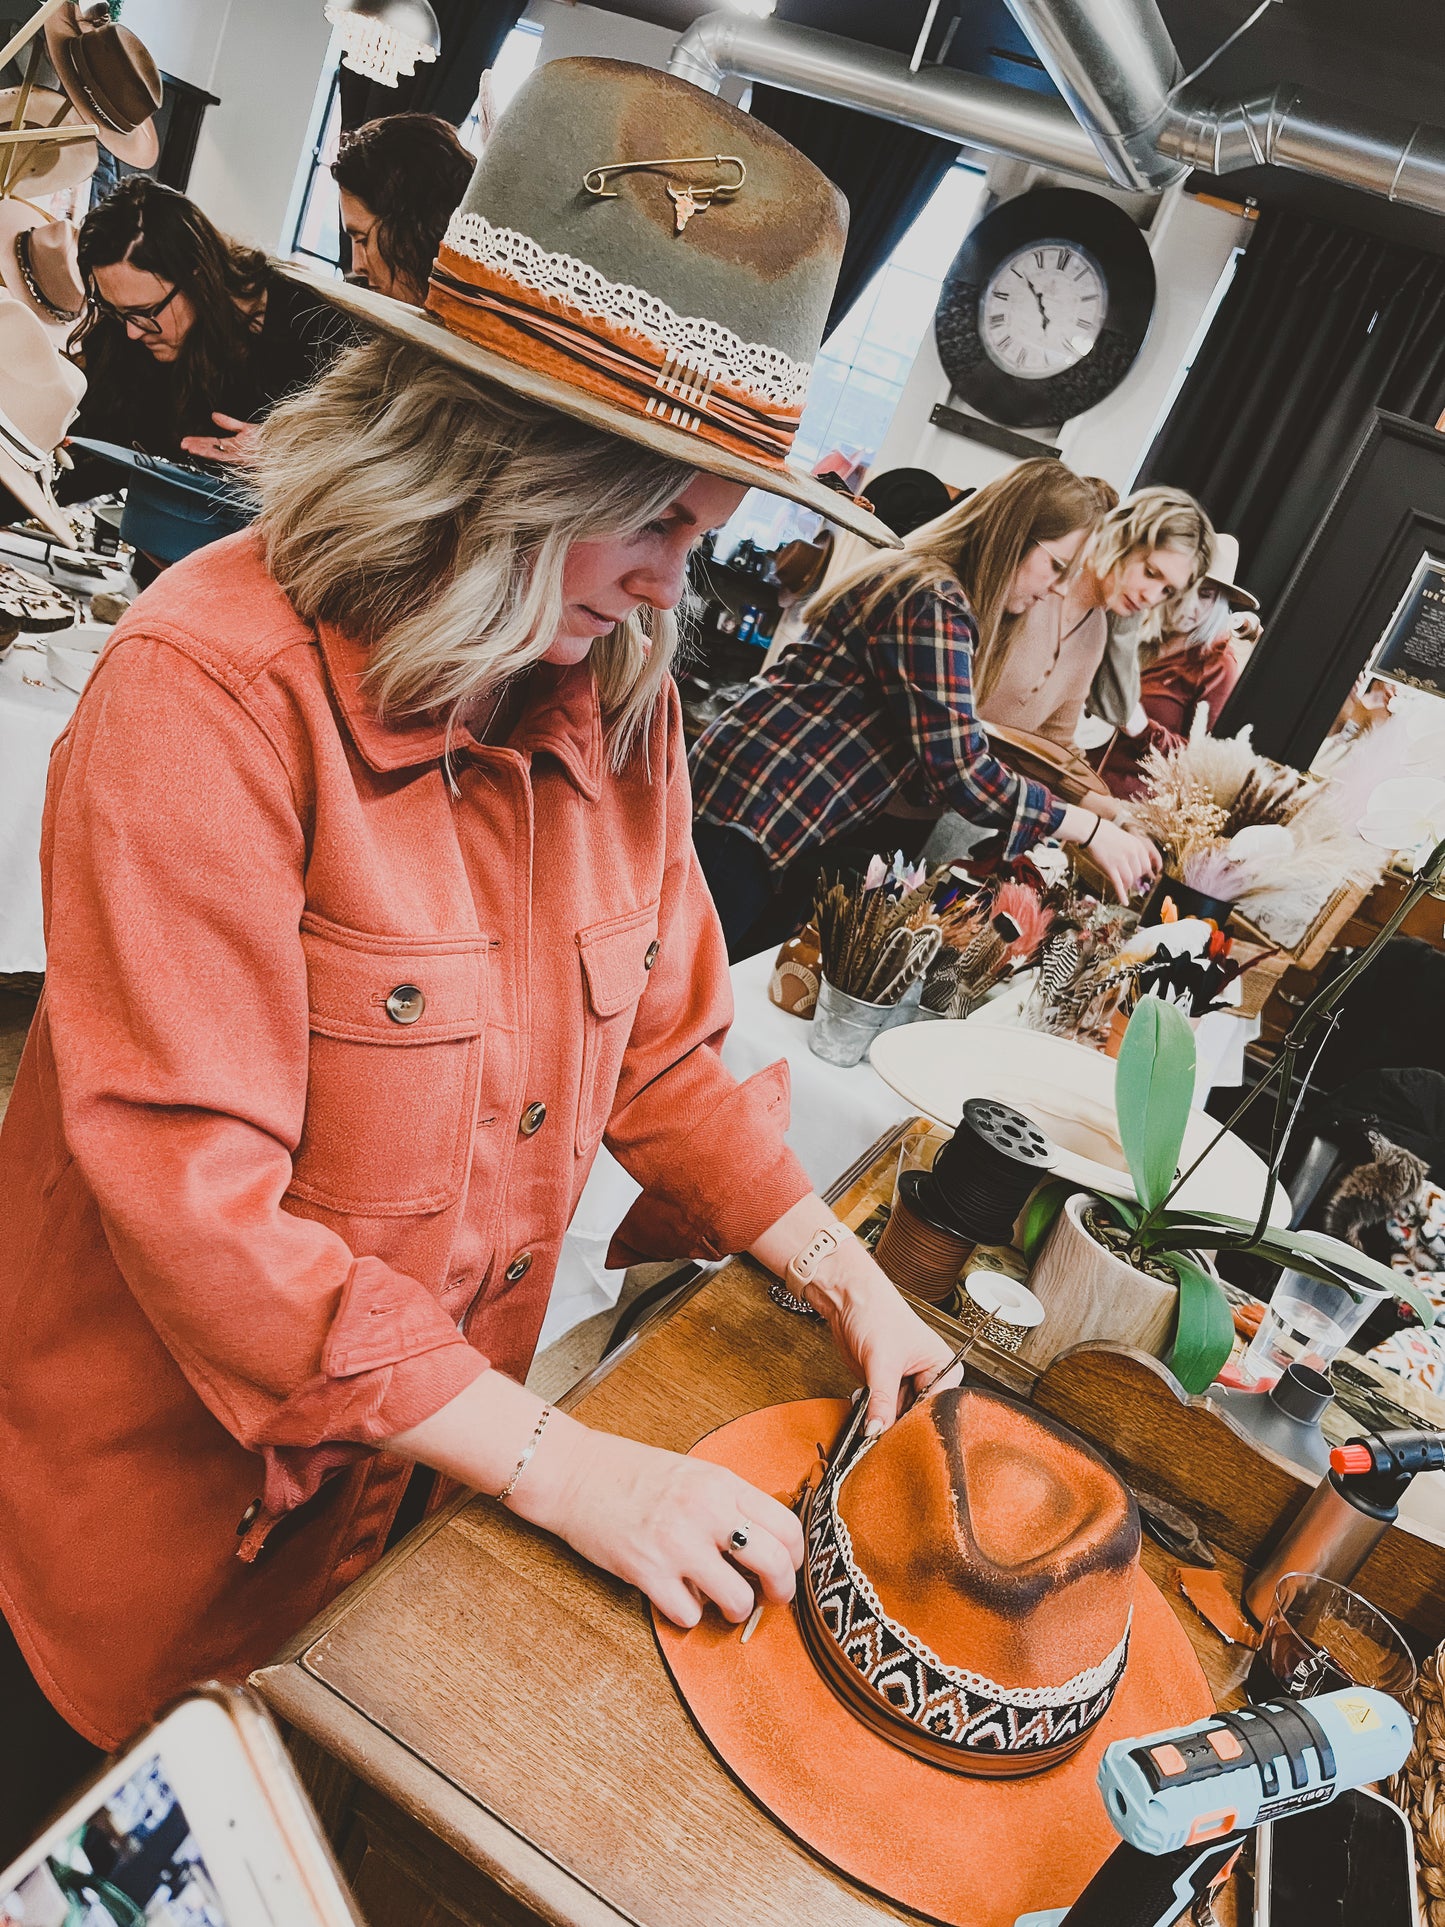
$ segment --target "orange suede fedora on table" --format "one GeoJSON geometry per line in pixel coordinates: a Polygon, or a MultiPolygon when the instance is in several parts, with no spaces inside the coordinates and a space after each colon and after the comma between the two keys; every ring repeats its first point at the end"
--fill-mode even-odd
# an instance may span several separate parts
{"type": "Polygon", "coordinates": [[[838,1401],[807,1401],[758,1411],[706,1437],[693,1450],[789,1502],[812,1480],[805,1518],[807,1553],[794,1606],[765,1608],[749,1641],[713,1611],[687,1633],[654,1616],[663,1655],[699,1729],[734,1777],[792,1833],[834,1866],[891,1899],[954,1927],[1011,1927],[1020,1914],[1070,1905],[1117,1843],[1094,1780],[1107,1743],[1205,1717],[1214,1704],[1183,1627],[1139,1566],[1139,1526],[1132,1498],[1103,1460],[1076,1435],[1007,1398],[970,1387],[928,1398],[819,1484],[820,1446],[836,1436],[847,1408],[838,1401]]]}
{"type": "Polygon", "coordinates": [[[631,63],[591,58],[550,61],[529,77],[497,124],[439,251],[425,310],[294,267],[287,271],[359,320],[518,393],[696,468],[789,498],[881,545],[897,540],[863,505],[788,463],[837,278],[846,230],[846,203],[822,173],[764,124],[682,79],[631,63]]]}

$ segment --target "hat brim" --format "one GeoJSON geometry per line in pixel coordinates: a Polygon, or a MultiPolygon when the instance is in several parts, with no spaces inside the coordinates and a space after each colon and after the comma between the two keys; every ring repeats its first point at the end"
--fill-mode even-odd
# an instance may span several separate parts
{"type": "MultiPolygon", "coordinates": [[[[1069,1906],[1118,1843],[1095,1784],[1100,1757],[1109,1742],[1198,1720],[1214,1711],[1213,1699],[1186,1634],[1162,1594],[1139,1572],[1127,1668],[1109,1711],[1077,1753],[1062,1765],[1024,1780],[972,1778],[927,1764],[892,1744],[851,1715],[821,1677],[808,1655],[793,1608],[767,1607],[748,1643],[711,1608],[697,1627],[684,1633],[654,1613],[656,1635],[675,1684],[702,1734],[730,1772],[787,1830],[836,1868],[880,1894],[952,1927],[1013,1927],[1019,1914],[1069,1906]]],[[[840,1400],[812,1400],[763,1409],[726,1425],[697,1443],[692,1455],[723,1465],[788,1503],[816,1457],[816,1443],[836,1436],[848,1407],[840,1400]]]]}
{"type": "Polygon", "coordinates": [[[801,470],[747,459],[666,424],[643,419],[552,376],[538,372],[454,334],[427,311],[351,284],[328,279],[293,263],[279,263],[287,275],[360,322],[423,349],[469,372],[662,455],[712,474],[792,500],[880,547],[899,547],[898,537],[877,517],[801,470]]]}
{"type": "Polygon", "coordinates": [[[1259,610],[1260,604],[1257,598],[1248,591],[1233,583],[1225,581],[1215,576],[1207,574],[1200,579],[1200,586],[1212,586],[1235,608],[1255,612],[1259,610]]]}
{"type": "MultiPolygon", "coordinates": [[[[23,192],[35,198],[82,186],[94,174],[97,163],[96,143],[93,138],[87,141],[37,142],[28,144],[9,182],[7,192],[10,196],[23,192]]],[[[34,88],[25,115],[25,127],[36,130],[73,129],[78,124],[68,95],[34,88]],[[66,110],[64,118],[52,129],[48,118],[58,105],[66,110]]],[[[9,126],[20,92],[19,88],[0,89],[0,123],[9,126]]]]}
{"type": "Polygon", "coordinates": [[[80,545],[68,520],[60,509],[38,484],[33,476],[23,469],[4,451],[0,449],[0,486],[20,504],[27,515],[38,521],[63,545],[77,550],[80,545]]]}

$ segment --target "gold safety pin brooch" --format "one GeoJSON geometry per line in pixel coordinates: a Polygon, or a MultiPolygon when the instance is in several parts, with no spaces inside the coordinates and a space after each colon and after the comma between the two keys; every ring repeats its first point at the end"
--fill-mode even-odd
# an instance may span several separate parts
{"type": "Polygon", "coordinates": [[[737,178],[699,185],[668,179],[665,184],[667,193],[674,206],[675,233],[681,235],[694,215],[707,209],[716,198],[735,196],[746,182],[745,163],[736,156],[714,155],[689,157],[671,157],[605,165],[589,169],[583,177],[583,190],[596,198],[618,198],[618,191],[609,184],[615,179],[630,173],[642,171],[660,173],[684,167],[710,166],[735,169],[737,178]]]}

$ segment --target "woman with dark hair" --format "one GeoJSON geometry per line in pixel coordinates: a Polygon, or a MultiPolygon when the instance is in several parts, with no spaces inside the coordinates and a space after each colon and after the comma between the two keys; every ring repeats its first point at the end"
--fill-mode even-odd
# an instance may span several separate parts
{"type": "Polygon", "coordinates": [[[402,113],[373,120],[344,136],[331,172],[339,191],[342,225],[351,245],[351,273],[376,292],[420,307],[424,301],[432,266],[446,228],[469,183],[475,162],[448,121],[426,113],[402,113]]]}
{"type": "Polygon", "coordinates": [[[256,424],[283,397],[307,386],[353,336],[334,311],[287,277],[261,252],[223,236],[192,200],[146,177],[126,180],[85,218],[78,240],[78,264],[87,294],[87,309],[69,350],[87,373],[88,390],[73,433],[173,458],[185,454],[233,463],[247,460],[256,424]]]}

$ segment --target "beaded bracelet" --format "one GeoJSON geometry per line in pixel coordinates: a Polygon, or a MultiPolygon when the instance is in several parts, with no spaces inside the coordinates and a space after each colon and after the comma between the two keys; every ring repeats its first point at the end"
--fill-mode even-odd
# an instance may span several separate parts
{"type": "Polygon", "coordinates": [[[503,1503],[509,1499],[532,1459],[552,1412],[551,1406],[544,1406],[531,1436],[520,1457],[510,1480],[497,1497],[503,1503]]]}

